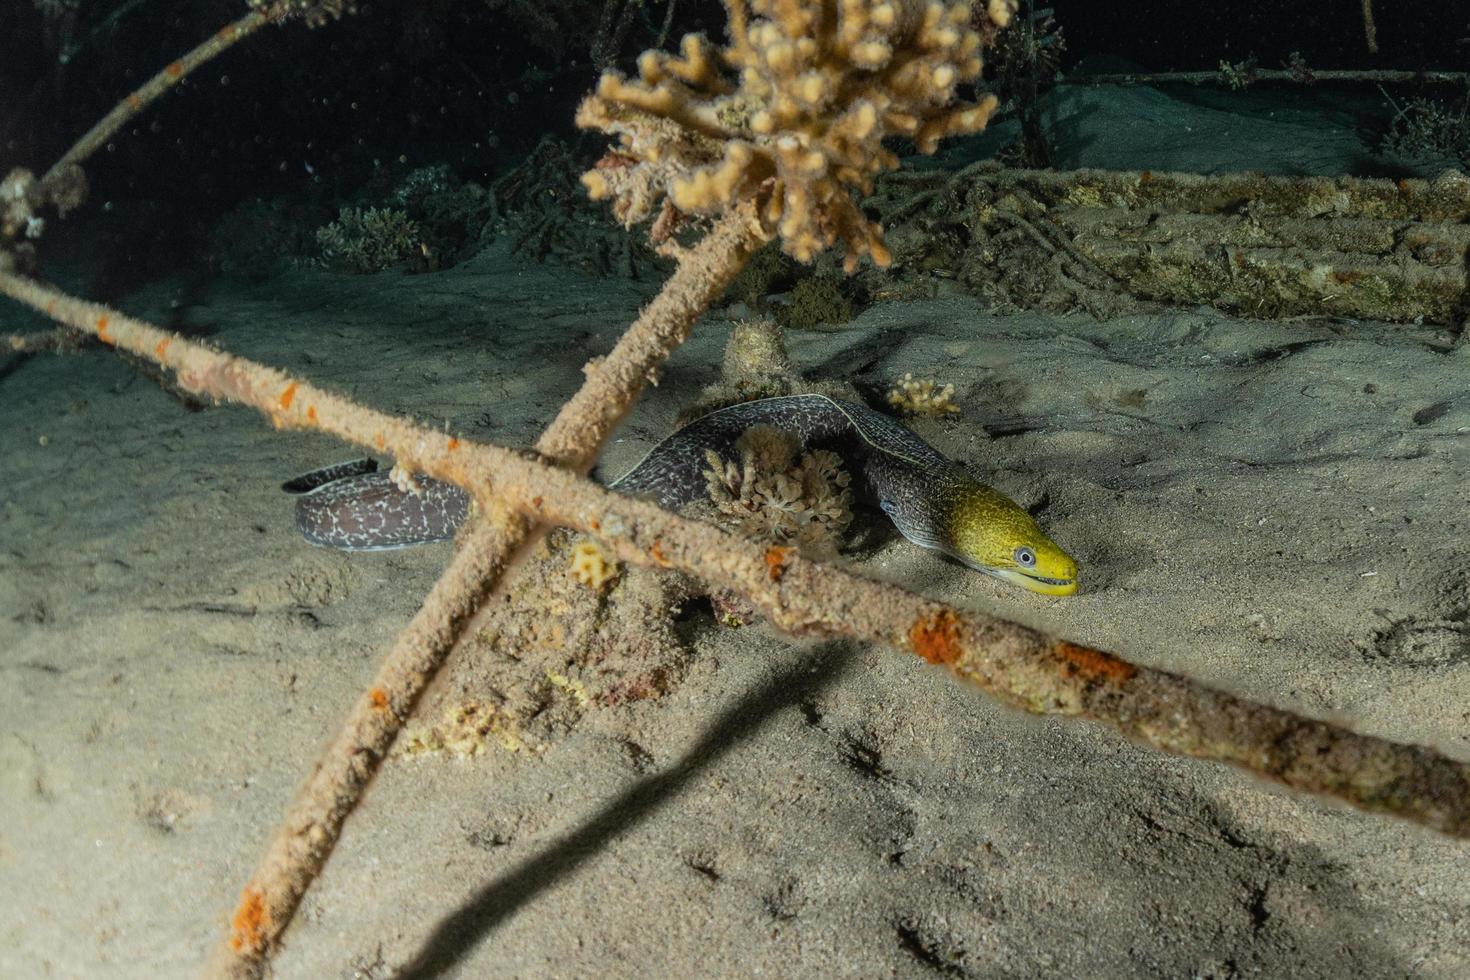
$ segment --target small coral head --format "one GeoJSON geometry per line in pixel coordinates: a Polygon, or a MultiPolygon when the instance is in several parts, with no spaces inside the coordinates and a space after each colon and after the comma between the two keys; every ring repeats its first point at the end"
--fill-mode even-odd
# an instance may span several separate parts
{"type": "Polygon", "coordinates": [[[972,480],[965,480],[948,492],[945,506],[949,552],[970,567],[1037,593],[1060,596],[1073,594],[1078,589],[1078,569],[1075,560],[1052,541],[1025,510],[998,491],[972,480]]]}
{"type": "Polygon", "coordinates": [[[876,175],[897,166],[897,156],[882,145],[886,136],[908,137],[924,153],[932,153],[943,137],[982,130],[997,105],[993,95],[973,104],[956,103],[956,85],[979,77],[982,43],[1015,12],[1015,0],[991,0],[979,15],[971,3],[926,0],[726,0],[729,44],[718,49],[700,34],[684,37],[679,55],[650,51],[640,56],[636,81],[609,71],[579,110],[578,125],[619,135],[614,165],[602,165],[582,177],[593,198],[613,197],[615,214],[629,225],[666,206],[695,215],[721,215],[745,201],[756,201],[766,235],[781,238],[786,252],[804,263],[829,246],[842,245],[849,270],[866,254],[881,266],[890,261],[879,227],[864,216],[852,196],[870,192],[876,175]]]}

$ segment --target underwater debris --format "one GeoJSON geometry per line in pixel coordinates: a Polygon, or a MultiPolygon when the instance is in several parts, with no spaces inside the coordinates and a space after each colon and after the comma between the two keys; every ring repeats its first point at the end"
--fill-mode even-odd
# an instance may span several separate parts
{"type": "MultiPolygon", "coordinates": [[[[458,466],[473,457],[471,474],[496,471],[506,477],[495,485],[519,512],[598,533],[626,560],[682,569],[744,594],[779,629],[812,636],[841,633],[920,653],[1008,703],[1031,711],[1097,718],[1155,747],[1180,754],[1234,763],[1297,789],[1340,798],[1370,811],[1392,814],[1461,838],[1470,838],[1470,766],[1426,747],[1391,742],[1215,691],[1175,674],[1132,664],[1094,648],[1082,647],[993,616],[954,610],[898,588],[782,552],[774,564],[772,549],[573,478],[556,467],[494,446],[472,444],[390,417],[248,360],[220,352],[99,305],[85,302],[23,277],[0,271],[0,291],[80,331],[183,371],[200,392],[234,399],[277,421],[383,443],[400,459],[419,452],[425,472],[443,476],[450,453],[458,466]],[[666,545],[654,553],[644,542],[666,545]]],[[[480,535],[472,531],[416,620],[402,649],[432,663],[414,668],[395,652],[353,710],[346,730],[324,755],[236,907],[234,928],[217,947],[215,975],[233,975],[262,962],[292,914],[423,686],[461,634],[449,627],[464,621],[463,580],[480,589],[498,577],[478,570],[480,535]],[[414,634],[443,624],[448,636],[439,650],[414,634]]],[[[661,681],[657,667],[626,685],[661,681]]],[[[551,581],[574,589],[561,567],[551,581]]],[[[658,621],[667,625],[667,606],[658,609],[658,621]]],[[[714,299],[714,288],[701,295],[702,305],[714,299]]]]}
{"type": "Polygon", "coordinates": [[[914,417],[920,416],[941,417],[960,412],[959,406],[953,402],[954,384],[941,385],[934,379],[917,379],[910,373],[906,373],[903,377],[887,394],[886,399],[888,404],[904,415],[914,417]]]}
{"type": "Polygon", "coordinates": [[[952,175],[895,174],[878,181],[878,193],[865,203],[882,217],[897,261],[891,269],[863,269],[857,276],[872,296],[897,297],[933,296],[942,280],[1002,305],[1062,312],[1082,308],[1101,319],[1127,309],[1149,308],[1150,301],[1190,305],[1204,303],[1246,316],[1335,315],[1399,322],[1457,323],[1469,283],[1464,223],[1470,216],[1470,182],[1452,171],[1431,181],[1275,177],[1246,173],[1206,176],[1176,173],[1006,170],[985,162],[952,175]]]}

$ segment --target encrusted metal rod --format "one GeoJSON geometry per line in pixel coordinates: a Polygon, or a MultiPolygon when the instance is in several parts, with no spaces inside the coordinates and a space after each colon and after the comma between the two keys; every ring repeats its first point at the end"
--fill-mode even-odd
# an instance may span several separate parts
{"type": "Polygon", "coordinates": [[[967,612],[864,577],[802,558],[793,549],[761,544],[618,494],[527,454],[459,439],[360,406],[252,362],[208,350],[91,304],[80,303],[11,276],[0,275],[0,288],[83,329],[102,320],[99,337],[141,353],[161,346],[161,360],[180,371],[181,382],[203,392],[253,405],[279,424],[317,428],[398,456],[418,471],[463,485],[483,501],[496,500],[538,520],[577,528],[600,538],[624,561],[684,571],[713,586],[734,590],[749,599],[778,627],[795,633],[851,636],[910,651],[1026,711],[1093,718],[1164,751],[1230,763],[1298,790],[1339,798],[1366,810],[1400,816],[1456,837],[1470,838],[1470,766],[1429,748],[1396,743],[1250,701],[995,617],[967,612]]]}
{"type": "Polygon", "coordinates": [[[170,63],[123,99],[84,134],[41,178],[43,188],[62,180],[70,168],[78,165],[103,145],[131,118],[178,83],[189,73],[278,17],[252,10],[222,28],[178,59],[170,63]]]}
{"type": "MultiPolygon", "coordinates": [[[[325,864],[345,822],[422,693],[501,576],[531,539],[537,525],[488,497],[479,498],[485,518],[462,539],[458,553],[393,646],[374,679],[296,797],[232,914],[230,934],[213,955],[207,971],[212,976],[256,977],[305,892],[325,864]]],[[[175,372],[185,390],[252,406],[266,413],[278,427],[316,427],[396,456],[407,468],[416,468],[417,447],[459,447],[457,438],[423,441],[429,430],[366,408],[254,362],[209,349],[102,306],[82,301],[0,268],[0,291],[112,346],[153,361],[175,372]]],[[[580,472],[591,467],[603,442],[666,357],[686,339],[699,315],[723,292],[768,233],[747,204],[717,221],[699,244],[685,252],[674,274],[607,356],[589,367],[586,383],[562,409],[535,446],[543,457],[580,472]]]]}

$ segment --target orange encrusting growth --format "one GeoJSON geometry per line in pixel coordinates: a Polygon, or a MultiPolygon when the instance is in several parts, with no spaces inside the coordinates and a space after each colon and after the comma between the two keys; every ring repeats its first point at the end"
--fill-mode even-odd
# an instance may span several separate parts
{"type": "Polygon", "coordinates": [[[107,330],[109,323],[109,316],[103,315],[96,320],[96,334],[101,341],[110,345],[114,344],[114,338],[108,336],[107,330]]]}
{"type": "Polygon", "coordinates": [[[795,548],[774,545],[767,548],[764,554],[764,560],[769,578],[773,581],[780,581],[788,561],[795,548]]]}
{"type": "Polygon", "coordinates": [[[248,886],[242,891],[241,900],[231,920],[230,946],[238,952],[258,955],[264,952],[270,933],[270,915],[266,907],[262,890],[253,886],[248,886]]]}
{"type": "Polygon", "coordinates": [[[963,651],[960,635],[960,625],[958,617],[951,610],[943,609],[915,621],[910,628],[908,638],[910,648],[929,663],[951,665],[958,660],[963,651]]]}
{"type": "Polygon", "coordinates": [[[367,694],[374,708],[380,710],[387,710],[389,704],[389,700],[387,694],[383,688],[374,686],[367,694]]]}
{"type": "Polygon", "coordinates": [[[279,403],[282,410],[289,410],[298,388],[298,384],[293,382],[284,389],[279,397],[279,403]]]}
{"type": "Polygon", "coordinates": [[[1052,648],[1063,662],[1063,670],[1067,675],[1079,677],[1090,682],[1102,682],[1121,684],[1133,678],[1138,673],[1135,666],[1104,652],[1062,641],[1052,648]]]}

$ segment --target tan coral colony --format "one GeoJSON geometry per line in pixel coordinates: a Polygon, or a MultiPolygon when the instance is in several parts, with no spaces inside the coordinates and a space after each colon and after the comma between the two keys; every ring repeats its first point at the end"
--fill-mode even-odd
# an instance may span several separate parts
{"type": "Polygon", "coordinates": [[[982,130],[997,106],[993,95],[972,104],[953,104],[957,85],[979,77],[982,45],[1014,15],[1015,0],[991,0],[983,14],[967,3],[873,0],[727,0],[729,44],[719,49],[701,34],[685,35],[678,55],[652,50],[640,56],[636,81],[608,71],[578,111],[578,125],[618,135],[621,145],[582,178],[593,198],[614,197],[614,213],[627,225],[658,213],[654,238],[687,215],[714,216],[754,197],[768,237],[781,236],[785,252],[804,263],[829,246],[842,245],[849,272],[865,254],[882,266],[890,260],[879,229],[855,204],[852,192],[870,193],[875,175],[898,166],[898,157],[881,143],[888,136],[909,137],[923,153],[932,153],[942,137],[982,130]]]}

